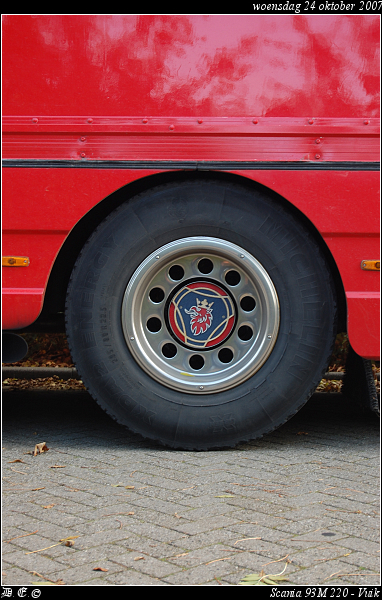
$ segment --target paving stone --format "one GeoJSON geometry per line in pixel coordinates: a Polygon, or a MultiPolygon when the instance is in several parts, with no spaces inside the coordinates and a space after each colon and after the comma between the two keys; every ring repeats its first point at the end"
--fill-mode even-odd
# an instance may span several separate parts
{"type": "Polygon", "coordinates": [[[134,551],[119,556],[119,558],[111,561],[114,564],[122,565],[127,568],[150,575],[150,576],[162,578],[174,573],[181,571],[181,568],[172,562],[163,561],[153,557],[134,551]]]}
{"type": "Polygon", "coordinates": [[[222,576],[226,575],[235,571],[235,565],[229,564],[229,560],[225,561],[213,562],[212,564],[200,566],[188,569],[169,576],[162,580],[173,585],[197,585],[203,584],[222,576]]]}
{"type": "Polygon", "coordinates": [[[342,539],[338,542],[340,546],[347,548],[357,551],[359,551],[365,554],[377,554],[380,550],[380,544],[360,537],[347,537],[342,539]]]}
{"type": "Polygon", "coordinates": [[[238,538],[238,535],[226,529],[222,528],[223,529],[216,529],[212,531],[205,532],[195,535],[184,535],[172,542],[173,546],[180,548],[184,551],[188,551],[212,545],[217,543],[228,544],[234,544],[238,538]]]}
{"type": "Polygon", "coordinates": [[[107,585],[116,585],[147,586],[151,585],[155,586],[162,585],[171,585],[164,580],[162,580],[158,577],[150,577],[149,575],[132,570],[126,569],[114,575],[106,577],[107,585]]]}
{"type": "Polygon", "coordinates": [[[378,584],[379,581],[375,582],[376,577],[375,574],[370,575],[364,574],[359,572],[359,568],[355,568],[347,564],[340,560],[330,560],[330,561],[319,563],[312,567],[293,572],[289,576],[290,583],[298,585],[313,586],[311,585],[343,586],[353,582],[356,578],[356,585],[369,585],[378,584]],[[353,574],[358,571],[361,576],[351,579],[347,575],[353,574]]]}
{"type": "Polygon", "coordinates": [[[286,571],[290,585],[378,585],[379,549],[379,424],[362,414],[350,414],[345,405],[310,403],[291,421],[274,433],[231,450],[204,452],[171,451],[137,436],[120,427],[95,406],[86,393],[64,395],[51,392],[4,393],[3,457],[4,463],[3,539],[17,538],[3,544],[3,584],[29,585],[38,578],[32,570],[49,579],[63,579],[66,585],[237,585],[245,575],[265,568],[270,573],[280,572],[288,561],[286,571]],[[24,453],[33,449],[37,440],[45,440],[50,450],[36,457],[24,453]],[[73,548],[57,543],[68,536],[76,536],[73,548]],[[298,431],[308,431],[308,436],[298,436],[298,431]],[[9,462],[18,458],[24,459],[20,464],[9,462]],[[96,565],[108,571],[92,571],[96,565]],[[51,469],[52,465],[66,465],[60,469],[51,469]]]}

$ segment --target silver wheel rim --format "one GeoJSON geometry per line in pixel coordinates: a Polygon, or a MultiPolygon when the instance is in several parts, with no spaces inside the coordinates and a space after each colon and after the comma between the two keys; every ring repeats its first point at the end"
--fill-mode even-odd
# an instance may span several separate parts
{"type": "Polygon", "coordinates": [[[227,241],[209,237],[190,237],[174,241],[160,248],[145,259],[132,276],[125,291],[122,306],[122,324],[126,343],[134,358],[143,370],[155,380],[171,389],[191,394],[208,394],[221,392],[241,384],[259,370],[269,356],[276,341],[280,317],[278,297],[272,280],[262,265],[247,251],[227,241]]]}

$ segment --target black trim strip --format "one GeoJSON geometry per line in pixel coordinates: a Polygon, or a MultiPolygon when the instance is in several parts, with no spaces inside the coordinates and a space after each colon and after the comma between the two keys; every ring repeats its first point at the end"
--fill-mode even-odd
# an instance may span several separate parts
{"type": "Polygon", "coordinates": [[[34,159],[3,159],[2,163],[3,167],[14,168],[77,168],[100,169],[140,169],[197,170],[201,171],[210,170],[222,170],[226,171],[239,170],[314,170],[337,171],[380,171],[380,162],[333,161],[329,162],[277,161],[154,161],[130,161],[122,160],[118,161],[104,160],[56,160],[34,159]]]}

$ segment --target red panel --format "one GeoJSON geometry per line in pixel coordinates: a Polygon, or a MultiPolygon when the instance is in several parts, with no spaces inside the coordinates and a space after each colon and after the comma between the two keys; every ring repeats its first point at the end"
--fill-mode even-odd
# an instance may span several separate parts
{"type": "Polygon", "coordinates": [[[102,115],[199,116],[335,117],[375,117],[379,115],[379,56],[380,24],[379,15],[299,15],[270,16],[220,15],[9,15],[3,16],[3,115],[78,115],[80,111],[87,117],[102,115]]]}
{"type": "Polygon", "coordinates": [[[19,287],[15,288],[3,288],[2,295],[2,304],[3,314],[2,329],[20,329],[24,328],[36,320],[41,310],[45,290],[42,288],[24,288],[19,287]]]}
{"type": "Polygon", "coordinates": [[[364,294],[351,292],[347,293],[349,338],[353,348],[357,353],[365,358],[379,360],[380,354],[380,294],[376,293],[364,294]]]}

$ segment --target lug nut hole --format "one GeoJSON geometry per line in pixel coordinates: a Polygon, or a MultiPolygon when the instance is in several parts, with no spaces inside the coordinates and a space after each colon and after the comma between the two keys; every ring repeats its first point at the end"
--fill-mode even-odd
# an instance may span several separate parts
{"type": "Polygon", "coordinates": [[[255,308],[256,304],[256,302],[254,298],[250,296],[244,296],[240,301],[240,305],[243,311],[247,312],[251,312],[255,308]]]}
{"type": "Polygon", "coordinates": [[[226,283],[231,286],[235,286],[239,284],[241,280],[241,277],[239,272],[234,270],[231,270],[226,273],[225,278],[226,283]]]}
{"type": "Polygon", "coordinates": [[[189,361],[190,367],[194,370],[199,370],[203,368],[204,364],[204,360],[202,356],[198,355],[194,355],[190,357],[189,361]]]}
{"type": "Polygon", "coordinates": [[[164,357],[169,358],[173,358],[177,353],[177,348],[174,344],[170,343],[167,343],[163,345],[162,349],[162,353],[164,357]]]}
{"type": "Polygon", "coordinates": [[[160,288],[159,287],[155,287],[150,290],[149,295],[150,300],[154,303],[158,303],[162,302],[165,296],[165,295],[164,291],[160,288]]]}
{"type": "Polygon", "coordinates": [[[184,276],[184,270],[182,266],[180,265],[173,265],[169,270],[169,275],[172,280],[176,281],[180,281],[184,276]]]}
{"type": "Polygon", "coordinates": [[[233,357],[233,353],[231,349],[227,348],[223,348],[219,351],[218,355],[219,361],[226,364],[232,361],[233,357]]]}
{"type": "Polygon", "coordinates": [[[251,327],[246,325],[244,325],[240,327],[238,331],[238,337],[243,341],[247,341],[251,339],[253,335],[253,331],[251,327]]]}
{"type": "Polygon", "coordinates": [[[159,318],[155,317],[151,317],[147,322],[147,328],[151,333],[155,333],[159,332],[162,326],[161,320],[159,318]]]}
{"type": "Polygon", "coordinates": [[[213,270],[213,266],[214,266],[211,260],[206,258],[199,260],[198,266],[198,270],[203,274],[209,274],[213,270]]]}

